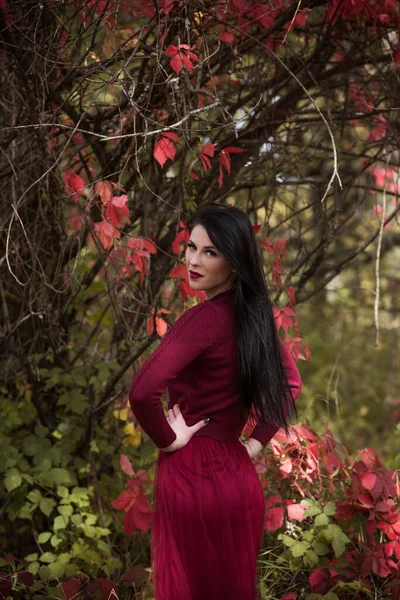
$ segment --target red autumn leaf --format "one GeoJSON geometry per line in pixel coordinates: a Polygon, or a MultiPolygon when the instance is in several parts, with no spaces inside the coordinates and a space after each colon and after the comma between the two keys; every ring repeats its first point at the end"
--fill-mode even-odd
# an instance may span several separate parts
{"type": "Polygon", "coordinates": [[[200,180],[199,176],[193,171],[192,170],[189,174],[190,177],[196,180],[200,180]]]}
{"type": "Polygon", "coordinates": [[[132,249],[132,254],[127,255],[128,260],[132,262],[140,273],[140,284],[142,284],[145,276],[148,272],[147,262],[145,259],[149,257],[151,253],[156,253],[156,248],[153,242],[146,238],[132,238],[127,244],[128,248],[132,249]]]}
{"type": "Polygon", "coordinates": [[[80,581],[76,579],[72,579],[67,581],[66,581],[61,584],[61,588],[63,592],[65,599],[66,600],[72,600],[76,598],[78,596],[80,588],[80,581]]]}
{"type": "Polygon", "coordinates": [[[126,205],[129,197],[125,194],[118,197],[116,196],[112,198],[110,202],[108,202],[107,207],[106,216],[107,220],[117,227],[122,225],[123,220],[129,218],[129,209],[126,205]]]}
{"type": "Polygon", "coordinates": [[[162,132],[162,136],[177,142],[181,141],[180,140],[180,138],[176,133],[172,132],[162,132]]]}
{"type": "Polygon", "coordinates": [[[134,473],[131,463],[129,459],[126,455],[121,454],[120,457],[120,465],[125,474],[126,474],[130,476],[134,475],[134,473]]]}
{"type": "Polygon", "coordinates": [[[200,150],[200,159],[202,163],[202,165],[205,171],[206,171],[210,168],[211,164],[210,158],[212,158],[213,157],[215,152],[216,144],[210,142],[204,145],[203,145],[201,149],[200,150]]]}
{"type": "MultiPolygon", "coordinates": [[[[275,495],[270,497],[265,500],[265,508],[269,508],[273,506],[276,503],[281,503],[282,501],[280,497],[275,495]]],[[[254,423],[251,423],[251,427],[253,428],[254,427],[254,423]]]]}
{"type": "Polygon", "coordinates": [[[266,515],[265,520],[265,526],[267,530],[272,531],[279,529],[283,525],[284,519],[284,507],[275,507],[270,509],[269,509],[266,515]]]}
{"type": "Polygon", "coordinates": [[[96,182],[95,187],[95,192],[100,196],[101,200],[104,204],[106,204],[111,201],[112,193],[112,187],[110,182],[106,180],[104,180],[96,182]]]}
{"type": "Polygon", "coordinates": [[[83,195],[83,191],[85,184],[82,178],[74,173],[70,171],[66,171],[64,174],[64,182],[67,195],[70,196],[72,195],[75,202],[78,202],[78,194],[83,195]]]}
{"type": "Polygon", "coordinates": [[[178,75],[182,69],[184,64],[189,72],[193,71],[194,66],[192,61],[198,62],[198,57],[194,53],[190,51],[190,47],[186,44],[182,44],[178,47],[174,45],[169,45],[166,50],[166,55],[171,57],[170,64],[171,67],[178,75]]]}
{"type": "Polygon", "coordinates": [[[220,34],[219,39],[224,42],[228,43],[232,43],[234,40],[234,34],[230,32],[224,31],[223,30],[220,34]]]}
{"type": "Polygon", "coordinates": [[[172,269],[169,275],[172,278],[182,278],[187,279],[187,270],[186,265],[182,263],[178,265],[172,269]]]}
{"type": "Polygon", "coordinates": [[[179,136],[171,132],[163,132],[160,139],[156,143],[154,149],[153,156],[159,163],[163,167],[167,159],[173,160],[176,153],[176,149],[171,139],[177,142],[180,141],[179,136]]]}
{"type": "Polygon", "coordinates": [[[152,515],[149,503],[147,497],[142,493],[137,496],[126,513],[123,522],[124,529],[127,535],[131,536],[137,528],[143,532],[147,531],[150,525],[152,519],[152,515]]]}
{"type": "Polygon", "coordinates": [[[288,518],[291,520],[293,520],[301,522],[304,520],[304,512],[306,508],[304,505],[300,504],[292,504],[287,506],[288,518]]]}
{"type": "Polygon", "coordinates": [[[156,329],[159,336],[164,336],[167,330],[168,325],[167,324],[165,320],[159,317],[157,317],[155,318],[156,324],[156,329]]]}
{"type": "Polygon", "coordinates": [[[119,230],[110,223],[106,221],[102,221],[94,224],[94,228],[97,236],[99,240],[105,249],[107,249],[111,247],[113,243],[114,238],[119,238],[120,234],[119,230]]]}
{"type": "Polygon", "coordinates": [[[276,324],[278,331],[282,327],[285,332],[287,332],[288,328],[292,326],[292,317],[296,315],[293,310],[288,307],[281,308],[283,309],[275,308],[273,310],[276,324]]]}
{"type": "Polygon", "coordinates": [[[189,230],[185,229],[182,229],[176,236],[171,246],[173,252],[177,254],[181,254],[181,243],[183,242],[187,243],[188,239],[189,241],[190,234],[189,230]]]}
{"type": "Polygon", "coordinates": [[[125,491],[120,494],[117,499],[115,499],[112,503],[113,508],[120,510],[124,509],[125,510],[132,500],[132,495],[130,491],[125,491]]]}
{"type": "Polygon", "coordinates": [[[245,150],[240,148],[232,147],[228,147],[222,150],[221,149],[220,160],[220,168],[218,181],[220,187],[223,183],[223,169],[224,167],[228,173],[230,173],[231,165],[231,161],[230,154],[235,153],[245,152],[245,150]]]}
{"type": "Polygon", "coordinates": [[[293,465],[292,460],[288,457],[282,461],[279,470],[283,477],[290,475],[288,474],[291,473],[293,469],[293,465]]]}
{"type": "Polygon", "coordinates": [[[90,581],[87,585],[85,589],[86,594],[85,597],[89,594],[89,597],[98,597],[98,593],[100,593],[102,600],[110,600],[118,598],[118,589],[116,585],[109,581],[103,578],[97,578],[97,579],[90,581]]]}
{"type": "Polygon", "coordinates": [[[280,599],[282,600],[297,600],[298,596],[298,593],[296,592],[291,592],[285,595],[285,596],[280,599]]]}
{"type": "Polygon", "coordinates": [[[376,481],[377,477],[374,473],[366,473],[366,474],[362,476],[361,481],[362,479],[362,484],[364,488],[371,491],[375,486],[376,481]]]}
{"type": "Polygon", "coordinates": [[[252,227],[255,235],[256,234],[257,234],[261,227],[261,225],[257,224],[258,225],[253,225],[252,227]]]}

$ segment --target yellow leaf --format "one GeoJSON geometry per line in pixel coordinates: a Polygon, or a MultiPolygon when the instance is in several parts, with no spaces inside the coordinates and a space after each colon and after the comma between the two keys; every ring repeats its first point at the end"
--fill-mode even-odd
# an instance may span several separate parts
{"type": "Polygon", "coordinates": [[[114,417],[121,420],[126,421],[128,417],[128,408],[123,408],[125,409],[118,409],[113,411],[113,413],[114,417]]]}
{"type": "Polygon", "coordinates": [[[137,447],[141,445],[141,433],[140,429],[136,429],[133,423],[129,421],[124,428],[124,432],[127,437],[122,442],[124,446],[130,446],[137,447]]]}

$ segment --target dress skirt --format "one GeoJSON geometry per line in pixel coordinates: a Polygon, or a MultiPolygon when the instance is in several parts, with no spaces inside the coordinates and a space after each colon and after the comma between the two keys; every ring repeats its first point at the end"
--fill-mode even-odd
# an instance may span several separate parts
{"type": "Polygon", "coordinates": [[[226,442],[203,436],[196,436],[182,449],[172,453],[160,452],[156,467],[155,490],[155,512],[152,530],[152,562],[155,600],[256,600],[257,557],[262,539],[265,507],[262,487],[252,461],[240,441],[226,442]]]}

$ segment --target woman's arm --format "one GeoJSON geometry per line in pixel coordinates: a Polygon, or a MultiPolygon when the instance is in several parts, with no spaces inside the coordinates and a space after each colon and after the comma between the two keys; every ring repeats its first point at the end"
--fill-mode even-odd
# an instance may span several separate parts
{"type": "Polygon", "coordinates": [[[219,338],[219,324],[218,313],[211,303],[202,303],[184,312],[167,332],[160,344],[150,357],[143,365],[133,380],[129,393],[129,399],[132,410],[140,425],[158,447],[167,451],[178,437],[165,415],[161,401],[161,397],[168,386],[169,382],[178,376],[180,372],[198,356],[210,347],[219,338]]]}
{"type": "MultiPolygon", "coordinates": [[[[282,355],[283,362],[288,382],[291,389],[294,402],[300,394],[302,387],[302,383],[300,374],[294,361],[284,343],[279,339],[282,355]]],[[[256,446],[255,441],[258,441],[261,447],[266,445],[278,431],[279,427],[273,424],[266,426],[259,424],[257,424],[250,435],[249,440],[254,438],[254,442],[251,442],[254,453],[256,446]]]]}

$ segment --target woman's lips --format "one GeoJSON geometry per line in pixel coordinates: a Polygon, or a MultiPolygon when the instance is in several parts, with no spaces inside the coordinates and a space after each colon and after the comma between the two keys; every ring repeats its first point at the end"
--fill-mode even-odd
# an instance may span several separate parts
{"type": "Polygon", "coordinates": [[[203,277],[202,275],[195,273],[189,270],[189,274],[192,279],[197,279],[203,277]]]}

